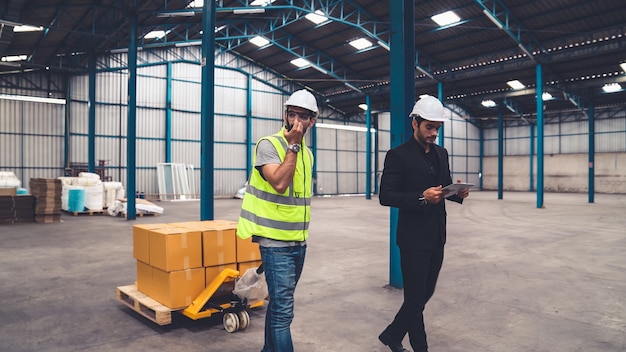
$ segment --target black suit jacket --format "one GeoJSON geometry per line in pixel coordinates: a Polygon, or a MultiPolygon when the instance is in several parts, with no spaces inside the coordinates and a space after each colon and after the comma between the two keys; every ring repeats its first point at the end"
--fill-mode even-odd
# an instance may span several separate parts
{"type": "MultiPolygon", "coordinates": [[[[396,242],[399,247],[407,249],[424,250],[430,250],[442,247],[446,241],[446,216],[445,201],[434,204],[419,205],[418,199],[425,190],[431,187],[441,185],[445,187],[452,182],[449,169],[448,154],[446,149],[434,144],[430,144],[430,152],[437,154],[439,161],[439,169],[436,177],[432,174],[426,161],[423,149],[413,137],[410,140],[388,151],[386,155],[380,188],[379,199],[381,205],[399,208],[396,242]]],[[[448,199],[462,204],[463,199],[455,195],[448,198],[448,199]]]]}

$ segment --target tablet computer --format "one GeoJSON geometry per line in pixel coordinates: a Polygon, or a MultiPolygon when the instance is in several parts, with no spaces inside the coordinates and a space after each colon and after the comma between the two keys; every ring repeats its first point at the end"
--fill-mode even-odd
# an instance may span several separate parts
{"type": "Polygon", "coordinates": [[[444,197],[447,198],[458,193],[461,190],[470,188],[474,186],[474,184],[470,183],[453,183],[443,188],[442,191],[447,192],[444,197]]]}

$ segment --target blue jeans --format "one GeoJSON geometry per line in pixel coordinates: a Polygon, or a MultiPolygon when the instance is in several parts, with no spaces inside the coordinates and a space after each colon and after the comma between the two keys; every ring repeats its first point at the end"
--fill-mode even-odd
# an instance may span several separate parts
{"type": "Polygon", "coordinates": [[[306,246],[274,247],[260,247],[261,256],[265,272],[269,295],[269,304],[267,308],[265,322],[265,344],[261,352],[290,352],[294,351],[290,330],[290,326],[294,316],[294,294],[297,282],[300,278],[304,263],[306,251],[306,246]]]}

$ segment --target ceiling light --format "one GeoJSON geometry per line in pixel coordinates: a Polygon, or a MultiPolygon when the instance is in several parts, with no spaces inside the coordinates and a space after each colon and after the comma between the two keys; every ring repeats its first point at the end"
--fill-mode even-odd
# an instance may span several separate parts
{"type": "Polygon", "coordinates": [[[319,24],[324,22],[328,20],[328,19],[329,18],[325,17],[323,12],[319,10],[318,10],[314,12],[316,13],[310,13],[305,16],[305,18],[312,22],[316,24],[319,24]]]}
{"type": "Polygon", "coordinates": [[[161,12],[156,14],[157,19],[158,18],[163,18],[182,17],[192,17],[196,14],[195,13],[194,11],[171,11],[169,12],[161,12]]]}
{"type": "Polygon", "coordinates": [[[499,29],[503,29],[503,27],[501,23],[495,16],[495,15],[488,11],[489,10],[484,9],[483,12],[499,29]]]}
{"type": "Polygon", "coordinates": [[[525,86],[518,80],[512,80],[507,82],[507,84],[512,88],[517,90],[525,88],[525,86]]]}
{"type": "Polygon", "coordinates": [[[372,46],[372,43],[368,40],[364,38],[359,38],[361,39],[354,40],[348,43],[351,45],[357,49],[357,50],[361,50],[372,46]]]}
{"type": "Polygon", "coordinates": [[[623,62],[620,64],[620,68],[621,66],[622,71],[626,72],[626,62],[623,62]]]}
{"type": "Polygon", "coordinates": [[[249,4],[252,6],[265,6],[269,5],[275,1],[276,0],[255,0],[251,3],[249,4]]]}
{"type": "Polygon", "coordinates": [[[5,56],[1,58],[0,57],[0,61],[7,62],[26,61],[27,59],[27,55],[12,55],[10,56],[5,56]]]}
{"type": "Polygon", "coordinates": [[[490,108],[493,107],[497,106],[496,105],[495,101],[491,100],[483,100],[481,103],[482,106],[490,108]]]}
{"type": "Polygon", "coordinates": [[[290,61],[292,64],[300,68],[307,67],[305,66],[309,66],[312,64],[307,60],[302,58],[298,58],[290,61]]]}
{"type": "Polygon", "coordinates": [[[605,84],[602,88],[603,91],[607,93],[612,93],[617,92],[622,90],[622,88],[620,84],[618,83],[611,83],[609,84],[605,84]]]}
{"type": "Polygon", "coordinates": [[[379,41],[378,39],[377,44],[388,51],[390,51],[390,49],[389,45],[380,40],[379,41]]]}
{"type": "Polygon", "coordinates": [[[445,26],[460,21],[460,17],[457,15],[452,11],[449,11],[433,16],[430,18],[440,26],[445,26]]]}
{"type": "Polygon", "coordinates": [[[259,47],[261,47],[265,46],[271,42],[265,38],[261,36],[255,36],[249,40],[249,42],[259,47]]]}
{"type": "Polygon", "coordinates": [[[366,111],[368,110],[368,108],[367,104],[359,104],[358,107],[363,110],[366,111]]]}
{"type": "Polygon", "coordinates": [[[34,26],[26,25],[22,25],[20,26],[15,26],[13,30],[15,32],[28,32],[39,31],[43,31],[43,27],[41,26],[34,26]]]}
{"type": "Polygon", "coordinates": [[[264,13],[265,11],[265,9],[259,8],[241,8],[239,9],[235,9],[233,10],[233,14],[249,14],[264,13]]]}
{"type": "Polygon", "coordinates": [[[543,101],[552,100],[553,98],[553,96],[548,92],[544,92],[542,95],[542,99],[543,101]]]}

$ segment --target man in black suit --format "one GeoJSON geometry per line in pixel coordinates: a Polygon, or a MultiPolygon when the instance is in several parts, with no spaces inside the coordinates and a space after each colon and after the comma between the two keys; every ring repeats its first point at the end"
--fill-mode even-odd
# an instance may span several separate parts
{"type": "MultiPolygon", "coordinates": [[[[394,319],[380,335],[379,340],[394,352],[406,351],[401,342],[408,331],[410,343],[415,352],[427,352],[428,348],[423,317],[423,311],[427,302],[434,293],[436,283],[443,261],[446,238],[446,217],[445,200],[446,192],[441,189],[452,182],[449,167],[447,149],[433,144],[443,123],[448,120],[444,115],[444,108],[440,101],[431,96],[423,95],[415,104],[410,116],[412,120],[413,138],[387,152],[381,182],[379,200],[381,205],[399,208],[396,243],[400,250],[401,269],[404,286],[404,301],[394,319]]],[[[469,190],[465,189],[446,199],[461,203],[469,194],[469,190]]]]}

